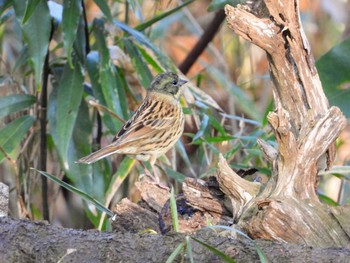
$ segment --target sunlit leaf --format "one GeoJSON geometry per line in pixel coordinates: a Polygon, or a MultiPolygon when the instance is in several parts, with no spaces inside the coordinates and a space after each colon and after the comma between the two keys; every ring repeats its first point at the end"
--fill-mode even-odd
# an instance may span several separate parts
{"type": "MultiPolygon", "coordinates": [[[[35,120],[32,116],[26,115],[21,117],[20,117],[10,123],[8,123],[5,127],[0,130],[0,145],[2,149],[3,150],[8,154],[10,154],[15,148],[15,147],[19,145],[30,128],[33,124],[35,120]]],[[[5,156],[1,150],[0,153],[0,162],[4,161],[5,156]]]]}
{"type": "Polygon", "coordinates": [[[73,44],[76,38],[79,21],[82,10],[81,0],[64,0],[63,3],[63,14],[62,21],[63,39],[64,47],[67,53],[68,60],[71,67],[73,66],[71,56],[73,44]]]}
{"type": "Polygon", "coordinates": [[[0,118],[1,118],[10,114],[24,109],[30,106],[36,102],[36,98],[34,96],[30,95],[23,94],[19,94],[17,95],[13,95],[2,97],[0,97],[0,118]]]}
{"type": "Polygon", "coordinates": [[[323,194],[319,193],[318,192],[318,196],[321,201],[326,204],[332,206],[339,206],[339,204],[335,201],[329,197],[323,194]]]}

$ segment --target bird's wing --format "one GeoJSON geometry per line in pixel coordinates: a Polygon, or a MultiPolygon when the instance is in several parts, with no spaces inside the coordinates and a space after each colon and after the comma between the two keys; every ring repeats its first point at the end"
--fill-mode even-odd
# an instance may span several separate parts
{"type": "Polygon", "coordinates": [[[141,105],[137,111],[133,116],[123,127],[118,133],[114,139],[112,144],[117,146],[123,147],[123,146],[136,141],[151,137],[158,133],[160,130],[164,130],[169,129],[173,126],[176,120],[180,116],[177,116],[176,111],[177,110],[175,105],[170,105],[161,101],[146,101],[141,105]]]}

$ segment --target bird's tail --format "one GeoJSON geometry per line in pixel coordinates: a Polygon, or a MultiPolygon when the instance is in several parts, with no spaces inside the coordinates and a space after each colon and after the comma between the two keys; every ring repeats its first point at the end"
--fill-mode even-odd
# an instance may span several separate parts
{"type": "Polygon", "coordinates": [[[99,160],[112,154],[117,153],[118,147],[114,145],[110,145],[101,149],[86,156],[75,162],[78,163],[83,163],[90,164],[95,162],[99,160]]]}

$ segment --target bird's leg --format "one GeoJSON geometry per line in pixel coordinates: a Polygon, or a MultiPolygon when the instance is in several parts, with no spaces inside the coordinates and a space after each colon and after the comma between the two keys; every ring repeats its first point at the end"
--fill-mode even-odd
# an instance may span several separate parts
{"type": "Polygon", "coordinates": [[[158,176],[157,175],[155,168],[155,164],[153,162],[151,163],[153,174],[153,176],[150,172],[145,165],[143,161],[139,161],[144,170],[146,176],[148,176],[152,181],[151,183],[156,185],[163,189],[165,189],[169,191],[169,188],[166,186],[161,184],[161,183],[158,176]]]}
{"type": "Polygon", "coordinates": [[[154,182],[152,182],[161,188],[169,191],[170,190],[168,186],[167,188],[167,186],[162,184],[160,181],[160,176],[158,176],[156,172],[155,165],[154,163],[151,163],[152,167],[153,173],[154,182]]]}
{"type": "Polygon", "coordinates": [[[147,176],[154,181],[154,177],[150,172],[145,165],[143,161],[139,161],[139,162],[143,168],[146,176],[147,176]]]}

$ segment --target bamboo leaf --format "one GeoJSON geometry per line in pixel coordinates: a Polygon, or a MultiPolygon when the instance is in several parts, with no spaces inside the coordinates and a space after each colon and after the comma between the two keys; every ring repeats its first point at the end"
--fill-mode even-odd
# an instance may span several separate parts
{"type": "Polygon", "coordinates": [[[198,131],[192,140],[193,141],[195,141],[204,135],[206,128],[208,127],[209,119],[208,115],[204,114],[203,115],[203,116],[200,127],[198,131]]]}
{"type": "Polygon", "coordinates": [[[149,27],[155,23],[169,16],[186,6],[193,2],[195,0],[189,0],[180,5],[176,7],[171,10],[164,12],[158,15],[157,15],[148,21],[145,22],[135,27],[136,30],[141,31],[142,31],[149,27]]]}
{"type": "Polygon", "coordinates": [[[29,19],[28,19],[27,23],[22,26],[23,32],[25,39],[28,44],[28,49],[29,55],[34,67],[35,75],[36,87],[40,90],[41,84],[41,77],[44,63],[46,55],[48,51],[49,42],[51,27],[51,18],[48,7],[47,2],[43,0],[41,0],[37,5],[29,19]]]}
{"type": "Polygon", "coordinates": [[[181,173],[178,172],[171,169],[167,167],[166,166],[165,170],[167,174],[168,175],[177,181],[182,183],[185,180],[186,176],[181,173]]]}
{"type": "Polygon", "coordinates": [[[336,174],[350,174],[350,166],[334,166],[329,170],[321,171],[318,173],[319,175],[336,174]]]}
{"type": "Polygon", "coordinates": [[[318,196],[321,201],[326,204],[332,206],[339,206],[339,204],[331,198],[323,194],[319,193],[318,192],[318,196]]]}
{"type": "Polygon", "coordinates": [[[3,97],[0,97],[0,118],[1,118],[10,114],[24,109],[30,106],[36,102],[36,98],[31,95],[20,94],[16,95],[12,95],[3,97]]]}
{"type": "Polygon", "coordinates": [[[140,77],[141,79],[141,83],[143,87],[148,88],[153,78],[151,73],[140,52],[133,42],[126,38],[123,41],[123,42],[128,53],[130,57],[136,71],[140,77]]]}
{"type": "Polygon", "coordinates": [[[67,165],[67,156],[69,143],[71,139],[75,122],[78,112],[79,106],[81,102],[83,91],[83,77],[81,67],[79,63],[75,59],[74,64],[74,71],[67,63],[64,68],[62,76],[60,80],[57,96],[57,105],[56,120],[58,125],[56,125],[56,134],[55,143],[57,147],[59,153],[64,165],[67,165]]]}
{"type": "Polygon", "coordinates": [[[29,57],[28,45],[24,45],[19,54],[17,59],[16,60],[15,64],[12,70],[12,72],[16,72],[17,69],[28,63],[29,57]]]}
{"type": "Polygon", "coordinates": [[[104,212],[111,217],[115,217],[113,212],[98,201],[86,193],[69,184],[46,172],[38,170],[34,168],[30,168],[33,170],[41,174],[56,183],[68,190],[78,195],[85,200],[93,204],[96,208],[102,212],[104,212]]]}
{"type": "Polygon", "coordinates": [[[62,29],[63,31],[63,41],[64,47],[67,53],[67,56],[70,66],[73,67],[71,54],[72,52],[73,44],[76,38],[77,32],[80,16],[82,12],[81,0],[64,0],[63,3],[62,29]]]}
{"type": "MultiPolygon", "coordinates": [[[[113,64],[110,59],[109,51],[103,34],[104,30],[104,22],[100,19],[95,19],[93,23],[93,32],[97,41],[97,45],[99,52],[100,66],[100,70],[99,74],[100,78],[100,83],[102,88],[102,92],[108,108],[114,112],[119,116],[123,116],[123,113],[121,109],[118,91],[115,87],[119,84],[116,81],[116,71],[113,64]]],[[[112,120],[117,130],[121,128],[122,124],[114,119],[112,120]]]]}
{"type": "Polygon", "coordinates": [[[136,160],[125,156],[123,160],[118,167],[118,168],[117,172],[113,175],[108,186],[107,190],[105,194],[106,198],[106,206],[108,206],[116,192],[119,188],[122,183],[128,175],[134,166],[136,162],[136,160]]]}
{"type": "Polygon", "coordinates": [[[110,10],[110,9],[105,0],[94,0],[94,1],[106,17],[107,19],[111,21],[112,20],[112,16],[110,10]]]}
{"type": "Polygon", "coordinates": [[[114,25],[115,25],[120,28],[125,32],[129,34],[134,37],[135,40],[142,45],[146,46],[147,47],[153,51],[164,68],[171,68],[171,64],[170,64],[168,59],[145,35],[138,31],[134,29],[119,21],[114,19],[113,21],[114,25]]]}
{"type": "MultiPolygon", "coordinates": [[[[94,51],[91,51],[87,56],[86,63],[87,69],[92,86],[93,94],[94,97],[98,100],[99,104],[103,105],[107,105],[107,103],[105,99],[102,91],[102,87],[100,83],[99,61],[99,56],[98,52],[94,51]]],[[[111,132],[115,133],[118,131],[117,130],[110,115],[108,114],[102,114],[102,118],[104,123],[108,128],[111,132]]]]}
{"type": "Polygon", "coordinates": [[[149,65],[155,70],[157,74],[159,74],[165,71],[158,62],[153,56],[146,51],[147,50],[139,46],[138,48],[142,55],[144,59],[147,63],[149,65]]]}
{"type": "Polygon", "coordinates": [[[31,16],[33,13],[35,9],[41,0],[28,0],[27,3],[24,15],[22,22],[22,24],[25,24],[31,16]]]}
{"type": "Polygon", "coordinates": [[[226,134],[225,128],[221,125],[221,124],[213,115],[209,115],[209,120],[211,125],[218,131],[219,131],[222,136],[225,136],[226,134]]]}
{"type": "MultiPolygon", "coordinates": [[[[15,148],[15,147],[19,145],[30,128],[33,124],[35,120],[32,116],[26,115],[21,117],[20,117],[8,124],[3,128],[0,131],[0,145],[2,149],[3,150],[8,154],[10,154],[15,148]]],[[[3,161],[5,157],[2,151],[0,151],[0,163],[3,161]]]]}

